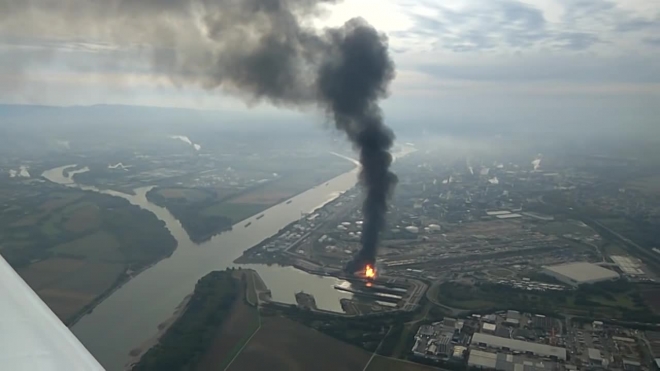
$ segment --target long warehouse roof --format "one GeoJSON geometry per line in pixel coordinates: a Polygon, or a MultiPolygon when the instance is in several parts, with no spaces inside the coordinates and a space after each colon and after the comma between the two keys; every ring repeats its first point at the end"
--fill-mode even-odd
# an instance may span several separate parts
{"type": "Polygon", "coordinates": [[[529,352],[539,356],[556,357],[565,360],[566,358],[566,350],[567,349],[548,345],[529,342],[519,340],[500,337],[482,333],[475,333],[472,339],[472,343],[482,343],[494,348],[507,348],[511,350],[516,350],[524,352],[529,352]]]}
{"type": "Polygon", "coordinates": [[[544,269],[569,278],[577,282],[585,282],[618,278],[619,274],[613,271],[591,263],[583,262],[574,262],[576,263],[571,263],[552,266],[545,266],[544,269]]]}

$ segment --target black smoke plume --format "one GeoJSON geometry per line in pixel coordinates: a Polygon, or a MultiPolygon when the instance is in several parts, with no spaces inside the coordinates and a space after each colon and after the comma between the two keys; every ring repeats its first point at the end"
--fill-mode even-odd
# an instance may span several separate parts
{"type": "MultiPolygon", "coordinates": [[[[143,58],[147,52],[152,71],[167,75],[177,85],[196,84],[208,89],[220,88],[243,97],[251,102],[266,100],[276,105],[298,108],[315,107],[325,111],[359,151],[362,166],[361,182],[366,192],[363,211],[362,249],[346,269],[355,271],[375,262],[380,232],[384,227],[388,195],[397,179],[389,170],[392,159],[389,151],[394,139],[392,131],[384,125],[379,101],[387,96],[387,87],[395,75],[393,63],[388,54],[387,38],[361,19],[352,19],[341,27],[319,31],[310,24],[332,0],[24,0],[3,0],[0,6],[0,43],[33,47],[19,50],[34,50],[34,46],[100,55],[108,66],[116,62],[118,69],[135,66],[127,61],[143,58]]],[[[20,55],[22,59],[31,57],[29,53],[20,55]]]]}

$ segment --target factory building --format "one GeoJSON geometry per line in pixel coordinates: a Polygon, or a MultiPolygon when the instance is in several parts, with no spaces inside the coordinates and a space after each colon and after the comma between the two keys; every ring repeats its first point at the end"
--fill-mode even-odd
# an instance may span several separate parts
{"type": "Polygon", "coordinates": [[[468,366],[483,369],[503,371],[551,371],[556,369],[556,363],[554,362],[528,358],[523,356],[509,354],[490,352],[478,350],[471,350],[468,360],[468,366]]]}
{"type": "Polygon", "coordinates": [[[496,324],[488,323],[484,323],[482,328],[482,332],[492,334],[494,334],[497,328],[496,324]]]}
{"type": "Polygon", "coordinates": [[[545,316],[543,315],[536,314],[531,318],[532,326],[533,328],[537,329],[541,329],[547,332],[550,332],[551,330],[555,325],[555,323],[553,319],[545,316]]]}
{"type": "Polygon", "coordinates": [[[589,360],[592,365],[602,365],[603,361],[601,354],[601,353],[598,349],[592,348],[588,348],[588,356],[589,360]]]}
{"type": "Polygon", "coordinates": [[[582,284],[591,284],[604,281],[616,280],[620,277],[619,274],[613,271],[591,263],[583,262],[577,262],[571,263],[543,267],[542,273],[553,277],[563,282],[576,287],[582,284]]]}
{"type": "Polygon", "coordinates": [[[436,322],[432,324],[420,326],[415,337],[416,340],[412,350],[415,355],[421,357],[425,357],[433,359],[446,359],[452,356],[454,352],[454,344],[459,342],[460,332],[464,325],[464,321],[453,318],[446,318],[441,322],[436,322]]]}
{"type": "Polygon", "coordinates": [[[646,273],[642,268],[639,260],[631,258],[627,256],[609,256],[612,260],[619,268],[625,274],[631,276],[644,276],[646,273]]]}
{"type": "Polygon", "coordinates": [[[565,361],[567,357],[566,349],[558,347],[513,339],[499,337],[497,336],[481,333],[475,333],[472,338],[471,345],[475,346],[512,351],[517,351],[539,357],[547,357],[565,361]]]}
{"type": "Polygon", "coordinates": [[[436,347],[436,354],[445,355],[445,356],[449,355],[452,351],[452,346],[451,342],[452,338],[451,335],[447,334],[442,334],[444,335],[439,336],[436,341],[435,343],[436,347]]]}
{"type": "Polygon", "coordinates": [[[639,361],[625,359],[623,360],[624,370],[629,371],[639,371],[642,369],[641,364],[639,361]]]}
{"type": "Polygon", "coordinates": [[[505,324],[509,325],[510,326],[518,327],[520,324],[521,315],[518,311],[510,310],[508,310],[506,315],[505,324]]]}

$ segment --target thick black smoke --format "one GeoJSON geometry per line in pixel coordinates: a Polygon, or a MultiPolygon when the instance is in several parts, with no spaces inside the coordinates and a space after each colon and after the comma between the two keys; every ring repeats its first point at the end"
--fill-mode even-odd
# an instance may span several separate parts
{"type": "Polygon", "coordinates": [[[368,264],[374,265],[379,241],[379,235],[385,224],[388,196],[396,180],[395,175],[389,171],[392,157],[389,151],[393,143],[393,133],[385,124],[377,101],[386,95],[387,84],[394,78],[394,66],[388,55],[387,45],[383,37],[359,19],[347,23],[342,29],[332,32],[333,47],[337,55],[332,58],[319,71],[318,88],[332,113],[337,128],[345,132],[358,149],[362,166],[361,181],[365,188],[366,194],[363,206],[364,221],[362,235],[362,248],[346,269],[350,272],[356,271],[368,264]]]}
{"type": "Polygon", "coordinates": [[[353,271],[375,262],[379,234],[384,226],[388,194],[397,178],[389,171],[392,158],[389,152],[394,136],[390,129],[384,125],[379,100],[386,97],[388,85],[394,77],[394,65],[389,56],[386,37],[361,19],[352,19],[341,27],[318,32],[310,23],[331,0],[4,0],[0,4],[0,43],[15,45],[44,46],[97,53],[95,57],[105,55],[107,64],[116,63],[124,68],[127,59],[138,59],[149,53],[151,70],[168,75],[177,85],[196,84],[208,89],[222,88],[252,101],[267,100],[276,105],[300,108],[315,106],[330,115],[339,130],[343,131],[359,151],[362,167],[361,180],[366,192],[363,208],[364,219],[361,250],[349,267],[353,271]]]}

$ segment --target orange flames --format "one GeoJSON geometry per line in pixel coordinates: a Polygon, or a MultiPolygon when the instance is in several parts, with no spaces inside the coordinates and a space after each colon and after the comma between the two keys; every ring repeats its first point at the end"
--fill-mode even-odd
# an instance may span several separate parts
{"type": "Polygon", "coordinates": [[[376,272],[374,268],[370,265],[367,265],[365,268],[365,277],[368,278],[375,278],[376,274],[376,272]]]}

